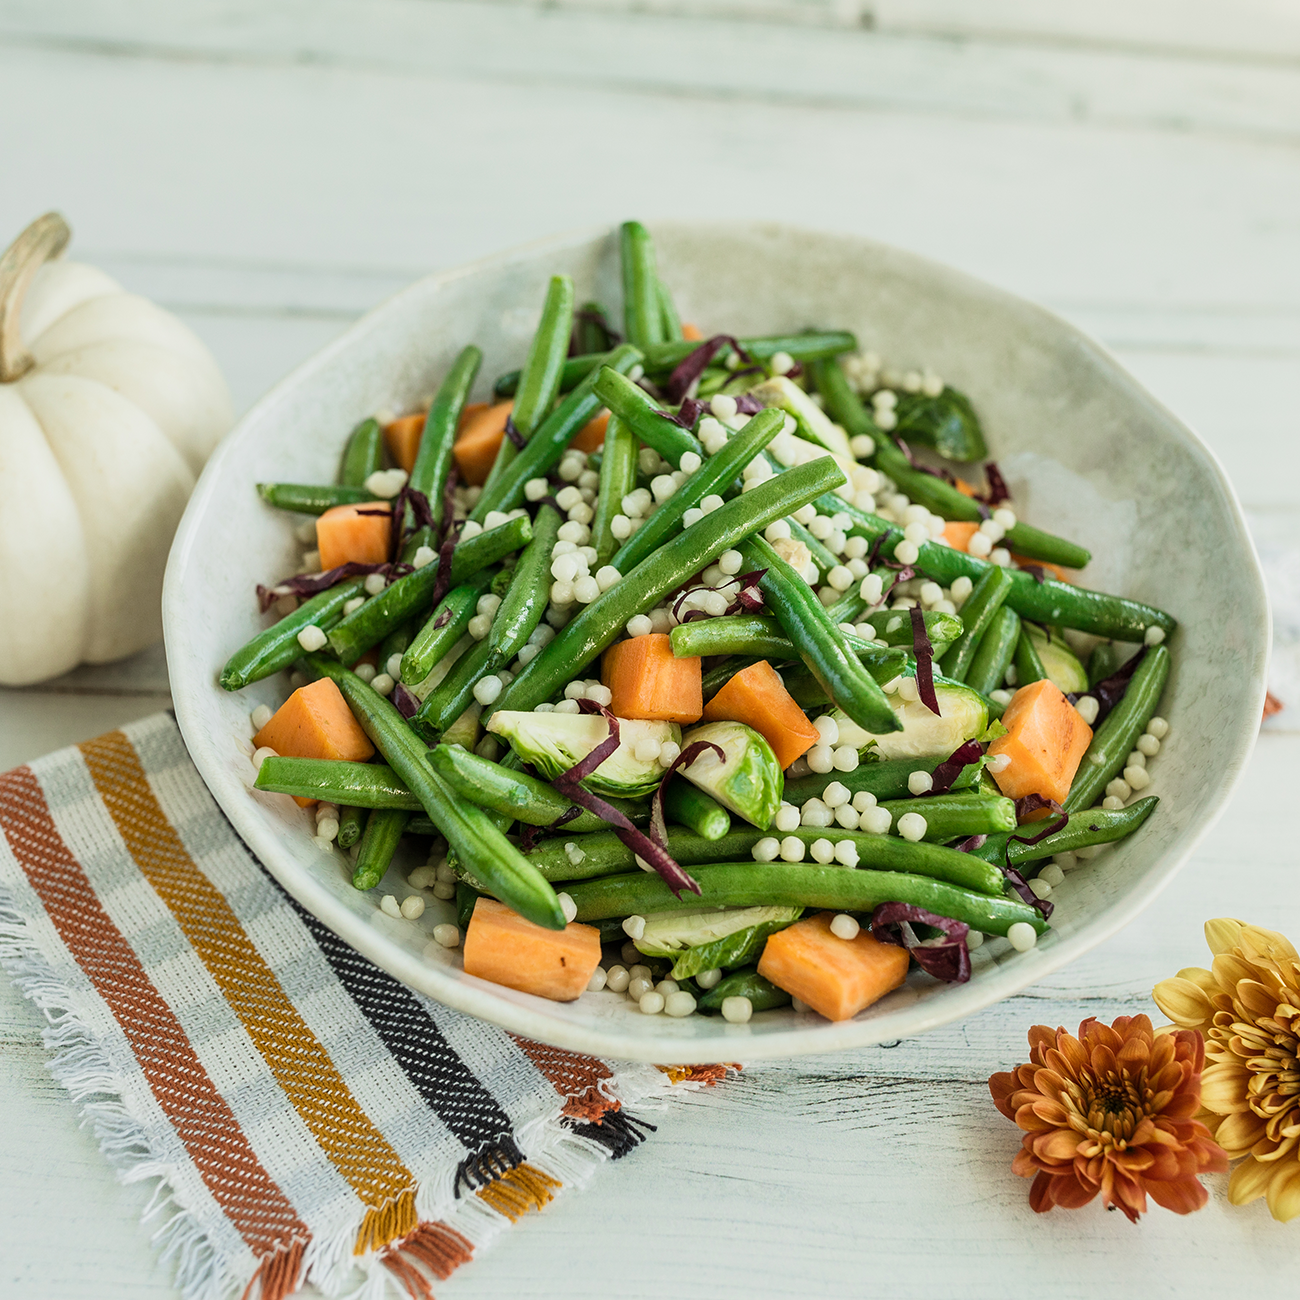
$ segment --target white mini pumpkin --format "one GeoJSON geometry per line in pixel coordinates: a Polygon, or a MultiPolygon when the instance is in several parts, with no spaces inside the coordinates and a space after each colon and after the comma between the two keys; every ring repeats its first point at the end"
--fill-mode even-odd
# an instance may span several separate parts
{"type": "Polygon", "coordinates": [[[0,684],[19,685],[50,679],[84,661],[105,662],[127,656],[160,639],[160,592],[172,536],[203,463],[232,422],[231,395],[214,359],[200,340],[176,318],[90,266],[57,260],[71,234],[60,216],[48,214],[29,226],[0,259],[0,684]]]}

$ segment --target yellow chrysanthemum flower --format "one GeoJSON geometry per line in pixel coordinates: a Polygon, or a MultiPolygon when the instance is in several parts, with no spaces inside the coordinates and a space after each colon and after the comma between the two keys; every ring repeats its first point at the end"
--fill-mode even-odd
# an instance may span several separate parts
{"type": "Polygon", "coordinates": [[[1153,997],[1160,1009],[1180,1028],[1200,1030],[1205,1040],[1206,1063],[1202,1078],[1201,1117],[1230,1158],[1243,1161],[1232,1170],[1229,1186],[1230,1202],[1241,1206],[1264,1196],[1274,1218],[1286,1222],[1300,1215],[1300,955],[1283,935],[1223,917],[1206,923],[1205,935],[1214,958],[1212,970],[1189,968],[1155,986],[1153,997]]]}

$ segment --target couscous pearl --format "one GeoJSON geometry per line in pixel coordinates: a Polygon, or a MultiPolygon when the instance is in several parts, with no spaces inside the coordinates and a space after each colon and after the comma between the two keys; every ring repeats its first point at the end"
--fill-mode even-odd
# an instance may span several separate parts
{"type": "Polygon", "coordinates": [[[784,519],[775,521],[766,528],[764,536],[769,543],[774,543],[778,541],[787,540],[791,537],[791,531],[789,523],[784,519]]]}
{"type": "Polygon", "coordinates": [[[1060,867],[1054,863],[1050,863],[1040,871],[1038,878],[1044,880],[1053,887],[1059,886],[1064,880],[1064,873],[1060,867]]]}
{"type": "Polygon", "coordinates": [[[450,923],[442,923],[434,927],[432,934],[434,941],[445,948],[454,948],[459,946],[461,938],[459,927],[454,924],[450,923]]]}
{"type": "Polygon", "coordinates": [[[848,830],[858,830],[860,818],[858,812],[849,804],[844,804],[834,810],[835,821],[842,828],[848,830]]]}
{"type": "Polygon", "coordinates": [[[824,829],[834,824],[834,813],[819,801],[810,801],[804,807],[801,813],[801,822],[804,827],[815,829],[824,829]]]}
{"type": "Polygon", "coordinates": [[[827,575],[827,581],[837,592],[845,592],[853,585],[853,575],[847,567],[842,565],[835,565],[827,575]]]}
{"type": "Polygon", "coordinates": [[[968,951],[973,951],[978,948],[984,943],[985,937],[984,933],[977,930],[968,930],[966,938],[966,944],[968,951]]]}
{"type": "Polygon", "coordinates": [[[1052,887],[1050,883],[1042,878],[1041,875],[1028,881],[1029,887],[1036,897],[1042,899],[1048,897],[1052,891],[1052,887]]]}
{"type": "Polygon", "coordinates": [[[596,600],[600,593],[599,585],[594,577],[588,575],[578,578],[573,587],[576,600],[583,604],[589,604],[596,600]]]}
{"type": "Polygon", "coordinates": [[[956,602],[964,601],[970,594],[973,588],[973,581],[968,577],[964,575],[954,580],[950,589],[952,599],[956,602]]]}
{"type": "Polygon", "coordinates": [[[786,833],[796,830],[800,824],[800,809],[792,804],[784,803],[778,808],[773,821],[774,828],[779,831],[786,833]]]}
{"type": "Polygon", "coordinates": [[[1136,750],[1148,758],[1155,757],[1159,753],[1162,743],[1153,735],[1145,734],[1136,739],[1136,750]]]}
{"type": "Polygon", "coordinates": [[[798,1014],[806,1013],[809,1009],[809,1005],[798,998],[792,998],[791,1006],[793,1011],[798,1014]]]}
{"type": "Polygon", "coordinates": [[[316,833],[318,837],[331,841],[337,838],[339,830],[339,822],[334,817],[325,817],[317,820],[316,833]]]}
{"type": "Polygon", "coordinates": [[[841,783],[836,781],[828,784],[822,794],[823,801],[830,809],[835,809],[849,802],[851,798],[850,791],[841,783]]]}
{"type": "Polygon", "coordinates": [[[647,1015],[658,1015],[665,1009],[665,1001],[664,995],[652,989],[643,993],[638,1000],[639,1011],[647,1015]]]}
{"type": "Polygon", "coordinates": [[[567,924],[575,920],[577,912],[577,907],[575,902],[567,892],[562,891],[556,896],[567,924]]]}
{"type": "Polygon", "coordinates": [[[892,826],[892,815],[888,809],[873,807],[866,810],[860,814],[859,829],[868,833],[881,835],[888,834],[892,826]]]}
{"type": "Polygon", "coordinates": [[[439,881],[431,888],[434,896],[445,901],[449,901],[455,897],[456,887],[454,883],[439,881]]]}
{"type": "Polygon", "coordinates": [[[909,774],[908,781],[909,792],[914,795],[921,795],[931,790],[933,786],[933,779],[932,774],[920,769],[909,774]]]}
{"type": "Polygon", "coordinates": [[[394,689],[396,684],[392,676],[387,673],[380,673],[373,678],[370,685],[378,694],[385,696],[390,695],[394,689]]]}
{"type": "Polygon", "coordinates": [[[278,757],[278,753],[270,747],[265,746],[257,748],[253,753],[251,760],[254,766],[259,768],[266,759],[274,757],[278,757]]]}
{"type": "Polygon", "coordinates": [[[387,580],[383,574],[373,573],[366,576],[363,585],[365,591],[370,595],[376,595],[383,591],[387,584],[387,580]]]}
{"type": "MultiPolygon", "coordinates": [[[[662,743],[657,760],[660,766],[666,768],[671,766],[681,754],[681,748],[676,742],[669,740],[662,743]]],[[[591,688],[603,692],[609,696],[599,701],[607,707],[612,701],[612,692],[607,687],[591,688]]],[[[595,695],[589,692],[588,698],[596,699],[595,695]]]]}
{"type": "Polygon", "coordinates": [[[1099,702],[1096,697],[1089,695],[1084,695],[1077,702],[1075,706],[1077,712],[1086,725],[1091,727],[1096,721],[1099,711],[1099,702]]]}
{"type": "Polygon", "coordinates": [[[655,989],[667,998],[672,993],[678,991],[680,985],[675,981],[670,978],[666,978],[655,984],[655,989]]]}
{"type": "Polygon", "coordinates": [[[396,919],[401,919],[401,908],[395,896],[391,895],[384,895],[381,900],[380,905],[381,910],[386,914],[396,919]]]}
{"type": "Polygon", "coordinates": [[[423,889],[432,886],[437,880],[437,870],[434,866],[427,864],[413,870],[408,877],[407,882],[410,887],[417,889],[423,889]]]}
{"type": "Polygon", "coordinates": [[[689,528],[700,522],[704,517],[704,513],[700,508],[692,507],[684,512],[682,519],[682,524],[684,528],[689,528]]]}
{"type": "Polygon", "coordinates": [[[753,1012],[752,1003],[748,997],[740,996],[732,996],[723,999],[721,1006],[721,1013],[725,1021],[732,1024],[745,1024],[751,1019],[753,1012]]]}
{"type": "Polygon", "coordinates": [[[587,987],[587,991],[594,992],[602,991],[606,986],[608,977],[606,972],[602,967],[597,966],[589,980],[587,987]]]}
{"type": "Polygon", "coordinates": [[[915,564],[919,558],[919,547],[913,542],[905,540],[896,545],[894,556],[898,563],[909,565],[915,564]]]}
{"type": "Polygon", "coordinates": [[[833,764],[834,770],[847,773],[857,770],[859,763],[859,756],[856,748],[849,745],[842,745],[833,750],[833,764]]]}
{"type": "Polygon", "coordinates": [[[813,859],[820,864],[826,864],[834,860],[834,845],[829,839],[819,838],[810,845],[810,852],[813,859]]]}
{"type": "Polygon", "coordinates": [[[1124,767],[1133,767],[1146,768],[1146,756],[1136,749],[1129,754],[1124,767]]]}
{"type": "Polygon", "coordinates": [[[653,981],[647,976],[633,976],[628,983],[626,991],[628,998],[637,1003],[647,993],[653,992],[653,981]]]}
{"type": "Polygon", "coordinates": [[[631,978],[627,969],[621,965],[615,965],[610,967],[606,977],[605,987],[616,993],[622,993],[627,990],[631,978]]]}
{"type": "Polygon", "coordinates": [[[1076,854],[1071,852],[1063,852],[1055,855],[1053,861],[1063,872],[1067,872],[1075,868],[1078,864],[1078,859],[1076,854]]]}
{"type": "Polygon", "coordinates": [[[1106,795],[1126,801],[1131,797],[1132,789],[1129,783],[1123,777],[1117,777],[1110,781],[1105,788],[1106,795]]]}
{"type": "Polygon", "coordinates": [[[638,614],[629,620],[626,626],[629,637],[640,637],[649,635],[654,631],[652,620],[644,614],[638,614]]]}
{"type": "Polygon", "coordinates": [[[303,650],[309,653],[313,653],[321,649],[326,643],[328,638],[323,630],[312,623],[301,630],[297,635],[297,639],[303,650]]]}
{"type": "Polygon", "coordinates": [[[996,755],[986,763],[987,769],[993,776],[999,774],[1009,766],[1011,762],[1011,757],[1009,754],[1001,753],[996,755]]]}
{"type": "Polygon", "coordinates": [[[794,836],[789,836],[781,840],[779,848],[779,853],[782,860],[793,863],[800,862],[804,860],[806,846],[802,840],[794,836]]]}
{"type": "Polygon", "coordinates": [[[694,1013],[697,1005],[696,1000],[689,991],[680,989],[667,995],[664,1002],[664,1011],[668,1016],[676,1018],[683,1018],[694,1013]]]}
{"type": "Polygon", "coordinates": [[[999,688],[989,692],[989,698],[1004,708],[1009,705],[1013,697],[1013,693],[1005,689],[999,688]]]}
{"type": "MultiPolygon", "coordinates": [[[[475,640],[482,640],[487,637],[491,629],[493,619],[491,615],[485,614],[476,614],[469,621],[466,629],[475,640]]],[[[562,587],[568,591],[573,591],[569,583],[553,583],[553,589],[562,587]]]]}
{"type": "Polygon", "coordinates": [[[897,692],[904,701],[915,702],[919,699],[919,687],[915,677],[906,677],[899,680],[897,692]]]}
{"type": "Polygon", "coordinates": [[[852,801],[852,805],[857,812],[861,813],[876,806],[877,800],[875,795],[868,791],[859,791],[854,794],[852,801]]]}
{"type": "Polygon", "coordinates": [[[990,563],[1000,567],[1007,567],[1011,565],[1011,553],[1006,547],[995,547],[988,556],[990,563]]]}
{"type": "Polygon", "coordinates": [[[840,939],[848,941],[856,938],[860,931],[860,924],[853,916],[841,912],[833,918],[830,924],[831,933],[840,939]]]}
{"type": "Polygon", "coordinates": [[[1163,717],[1153,716],[1148,722],[1144,732],[1158,740],[1162,740],[1167,736],[1169,729],[1169,723],[1163,717]]]}
{"type": "Polygon", "coordinates": [[[624,960],[630,961],[629,970],[630,977],[634,979],[641,978],[650,979],[651,973],[650,968],[637,959],[641,956],[633,943],[623,945],[624,960]]]}
{"type": "Polygon", "coordinates": [[[404,899],[400,906],[400,912],[403,918],[410,920],[415,920],[422,916],[425,910],[425,899],[417,894],[404,899]]]}
{"type": "Polygon", "coordinates": [[[988,558],[994,548],[992,542],[985,533],[977,532],[972,535],[967,544],[968,553],[978,558],[988,558]]]}
{"type": "Polygon", "coordinates": [[[478,680],[473,689],[473,694],[476,701],[483,706],[493,704],[503,691],[503,685],[499,676],[492,673],[478,680]]]}
{"type": "Polygon", "coordinates": [[[723,972],[716,968],[698,972],[695,978],[696,985],[702,989],[707,990],[714,988],[721,981],[723,972]]]}
{"type": "Polygon", "coordinates": [[[838,743],[839,735],[839,727],[837,722],[831,715],[823,715],[815,720],[813,724],[819,735],[819,742],[824,745],[833,746],[838,743]]]}
{"type": "Polygon", "coordinates": [[[818,744],[811,748],[804,757],[811,771],[820,774],[826,774],[834,769],[834,752],[829,744],[818,744]]]}
{"type": "Polygon", "coordinates": [[[1103,798],[1101,805],[1104,810],[1115,811],[1121,809],[1125,806],[1124,801],[1114,796],[1108,795],[1103,798]]]}
{"type": "MultiPolygon", "coordinates": [[[[751,856],[755,861],[764,862],[773,862],[780,854],[781,843],[776,837],[764,837],[755,843],[751,850],[751,856]]],[[[788,829],[779,826],[778,829],[788,829]]]]}
{"type": "Polygon", "coordinates": [[[357,664],[354,670],[357,676],[367,684],[372,683],[377,674],[377,670],[373,664],[363,663],[357,664]]]}
{"type": "Polygon", "coordinates": [[[898,832],[901,837],[910,842],[918,842],[922,840],[928,828],[925,818],[917,813],[905,813],[898,820],[898,832]]]}
{"type": "Polygon", "coordinates": [[[857,845],[851,840],[846,839],[838,842],[835,846],[834,856],[836,861],[847,868],[855,868],[858,864],[860,855],[857,845]]]}
{"type": "Polygon", "coordinates": [[[657,762],[663,743],[651,736],[638,740],[633,748],[633,753],[637,761],[643,763],[657,762]]]}
{"type": "Polygon", "coordinates": [[[1123,774],[1123,778],[1133,790],[1140,791],[1148,787],[1151,782],[1150,774],[1142,767],[1125,767],[1123,774]]]}
{"type": "Polygon", "coordinates": [[[629,938],[635,942],[643,937],[646,925],[645,917],[640,915],[633,915],[623,919],[622,928],[629,938]]]}
{"type": "Polygon", "coordinates": [[[565,699],[554,705],[552,711],[559,713],[572,714],[580,713],[580,709],[576,699],[565,699]]]}
{"type": "Polygon", "coordinates": [[[621,541],[626,540],[632,533],[631,521],[626,516],[619,514],[613,517],[610,523],[610,532],[615,539],[621,541]]]}
{"type": "Polygon", "coordinates": [[[1025,952],[1035,947],[1037,940],[1037,932],[1032,924],[1022,921],[1011,924],[1006,937],[1016,951],[1025,952]]]}
{"type": "Polygon", "coordinates": [[[251,712],[250,719],[255,732],[259,731],[268,724],[274,713],[268,705],[260,705],[251,712]]]}
{"type": "Polygon", "coordinates": [[[1146,629],[1144,636],[1144,644],[1149,647],[1160,645],[1166,638],[1166,634],[1164,630],[1157,626],[1151,626],[1146,629]]]}

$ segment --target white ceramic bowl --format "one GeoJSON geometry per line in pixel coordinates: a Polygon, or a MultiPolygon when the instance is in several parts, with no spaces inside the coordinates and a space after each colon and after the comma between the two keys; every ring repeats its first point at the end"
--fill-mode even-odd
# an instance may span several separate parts
{"type": "Polygon", "coordinates": [[[291,518],[261,504],[253,485],[260,480],[331,482],[345,434],[355,421],[380,408],[409,409],[434,388],[461,345],[474,340],[487,356],[478,392],[523,358],[549,274],[573,275],[581,300],[620,304],[616,233],[601,229],[563,235],[421,281],[375,310],[265,396],[224,440],[199,481],[175,540],[164,592],[166,644],[177,716],[194,762],[239,834],[289,892],[350,943],[400,980],[452,1006],[550,1044],[603,1056],[686,1063],[783,1057],[900,1039],[982,1009],[1070,962],[1124,925],[1164,886],[1223,809],[1253,744],[1262,710],[1270,619],[1258,564],[1232,489],[1211,452],[1094,343],[1048,312],[926,260],[870,241],[763,224],[664,224],[653,227],[662,270],[684,315],[708,332],[758,334],[817,326],[847,328],[899,368],[928,365],[971,396],[1024,517],[1089,545],[1096,557],[1084,581],[1167,608],[1183,621],[1172,641],[1174,667],[1161,709],[1173,726],[1167,746],[1151,766],[1160,807],[1139,833],[1071,874],[1054,893],[1053,929],[1034,950],[1020,955],[998,940],[977,951],[973,979],[948,987],[921,975],[851,1021],[836,1024],[785,1008],[733,1027],[716,1017],[646,1017],[621,995],[601,992],[561,1005],[465,976],[458,953],[429,944],[429,932],[452,908],[434,902],[419,923],[392,920],[376,906],[381,890],[405,896],[404,871],[395,866],[379,892],[355,893],[342,852],[327,857],[309,840],[309,818],[286,797],[254,793],[247,749],[250,709],[285,698],[283,674],[232,696],[217,687],[217,672],[228,655],[260,627],[253,586],[293,571],[298,559],[291,518]]]}

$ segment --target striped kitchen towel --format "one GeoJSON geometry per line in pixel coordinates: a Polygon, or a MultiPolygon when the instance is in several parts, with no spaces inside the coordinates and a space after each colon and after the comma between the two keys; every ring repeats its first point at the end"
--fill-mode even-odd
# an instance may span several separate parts
{"type": "Polygon", "coordinates": [[[53,1071],[93,1123],[105,1153],[126,1180],[159,1179],[160,1243],[175,1261],[178,1285],[185,1296],[281,1299],[308,1281],[325,1293],[380,1297],[389,1286],[420,1298],[504,1228],[607,1160],[627,1154],[654,1128],[625,1109],[660,1106],[673,1087],[714,1082],[722,1068],[665,1069],[586,1058],[519,1038],[413,993],[351,949],[289,898],[246,850],[205,788],[170,716],[163,714],[0,776],[0,958],[18,985],[46,1014],[53,1071]]]}

